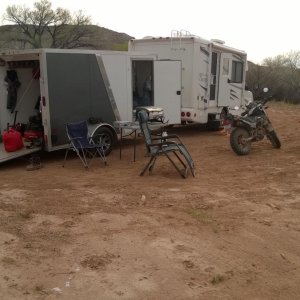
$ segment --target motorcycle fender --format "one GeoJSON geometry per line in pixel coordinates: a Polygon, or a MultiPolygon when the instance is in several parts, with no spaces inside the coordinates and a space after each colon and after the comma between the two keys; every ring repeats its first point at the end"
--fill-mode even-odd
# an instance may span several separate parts
{"type": "Polygon", "coordinates": [[[240,119],[239,122],[240,127],[244,127],[250,131],[250,128],[256,128],[256,123],[250,122],[248,122],[248,121],[244,119],[240,119]]]}
{"type": "Polygon", "coordinates": [[[250,125],[249,127],[249,124],[242,122],[238,122],[240,123],[236,124],[236,127],[238,127],[246,129],[249,133],[251,135],[252,135],[251,132],[252,132],[251,127],[250,125]]]}
{"type": "Polygon", "coordinates": [[[249,125],[242,122],[241,122],[235,127],[243,128],[249,132],[250,137],[247,139],[245,140],[248,141],[253,141],[254,135],[253,136],[253,131],[249,125]]]}
{"type": "Polygon", "coordinates": [[[245,138],[245,142],[253,142],[253,137],[254,139],[253,132],[253,131],[247,124],[240,122],[239,123],[236,127],[235,125],[235,128],[243,128],[248,131],[250,136],[246,139],[245,138]]]}

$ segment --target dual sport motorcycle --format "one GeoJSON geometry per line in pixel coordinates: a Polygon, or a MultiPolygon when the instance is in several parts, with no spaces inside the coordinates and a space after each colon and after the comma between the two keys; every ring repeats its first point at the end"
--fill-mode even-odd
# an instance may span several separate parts
{"type": "MultiPolygon", "coordinates": [[[[250,153],[251,147],[252,142],[260,141],[266,136],[269,140],[274,148],[280,149],[281,143],[272,125],[270,120],[267,115],[266,110],[266,103],[272,98],[270,97],[267,98],[262,100],[252,102],[247,105],[245,111],[239,116],[235,116],[229,113],[225,116],[224,123],[231,126],[230,140],[230,144],[232,149],[238,155],[246,155],[250,153]]],[[[268,88],[264,88],[264,92],[268,92],[268,88]]]]}

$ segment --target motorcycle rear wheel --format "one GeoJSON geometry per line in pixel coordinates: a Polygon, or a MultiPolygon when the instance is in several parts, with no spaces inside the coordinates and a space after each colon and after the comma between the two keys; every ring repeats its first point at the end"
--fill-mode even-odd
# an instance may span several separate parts
{"type": "Polygon", "coordinates": [[[239,155],[248,155],[251,149],[251,141],[246,141],[250,136],[249,132],[244,128],[237,127],[231,132],[230,139],[230,143],[231,147],[236,154],[239,155]]]}
{"type": "Polygon", "coordinates": [[[275,130],[271,131],[267,133],[267,137],[270,141],[273,147],[274,148],[279,149],[281,147],[281,143],[275,131],[273,131],[275,130]]]}

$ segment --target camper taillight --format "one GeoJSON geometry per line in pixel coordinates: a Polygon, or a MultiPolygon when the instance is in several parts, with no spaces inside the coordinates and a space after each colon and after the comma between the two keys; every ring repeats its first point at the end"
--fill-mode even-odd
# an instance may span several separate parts
{"type": "Polygon", "coordinates": [[[184,116],[189,117],[191,116],[191,113],[189,112],[181,112],[181,117],[186,117],[184,116]]]}

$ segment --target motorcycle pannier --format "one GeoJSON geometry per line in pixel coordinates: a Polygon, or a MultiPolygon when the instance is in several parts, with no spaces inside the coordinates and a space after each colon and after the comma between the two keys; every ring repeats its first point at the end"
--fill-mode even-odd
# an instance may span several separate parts
{"type": "Polygon", "coordinates": [[[2,138],[5,150],[8,152],[12,152],[20,149],[24,146],[22,138],[21,133],[16,130],[12,128],[5,131],[4,132],[2,136],[2,138]]]}

